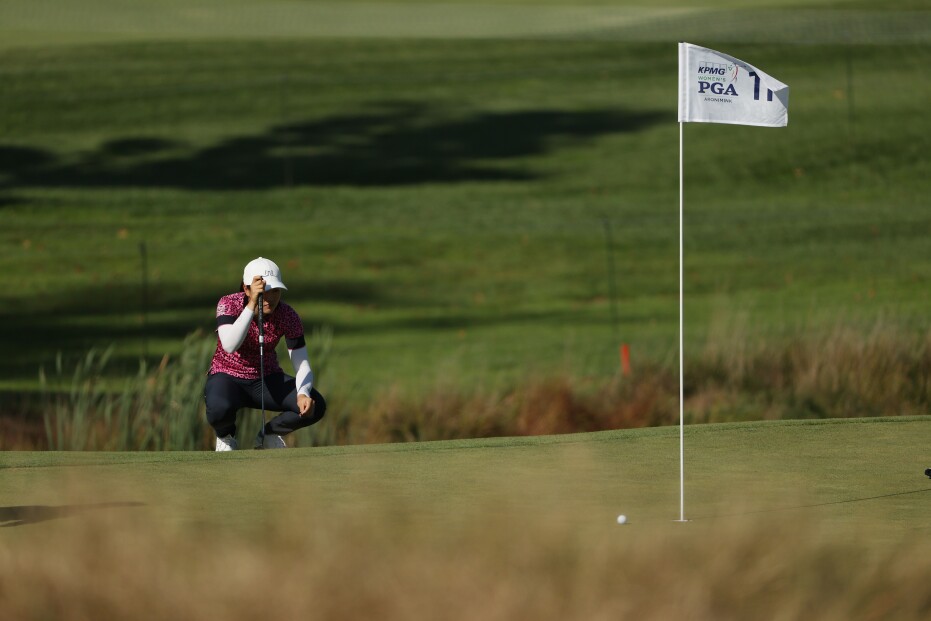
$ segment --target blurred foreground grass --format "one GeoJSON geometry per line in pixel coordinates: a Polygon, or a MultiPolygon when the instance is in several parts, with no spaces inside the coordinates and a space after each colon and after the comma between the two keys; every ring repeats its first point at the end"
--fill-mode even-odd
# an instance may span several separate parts
{"type": "Polygon", "coordinates": [[[931,574],[929,507],[931,484],[925,476],[931,419],[921,417],[878,420],[704,425],[686,429],[686,524],[673,523],[678,516],[678,431],[670,428],[558,436],[231,453],[0,453],[0,585],[0,607],[13,618],[243,618],[267,615],[289,618],[481,619],[530,617],[544,619],[690,618],[923,619],[931,612],[931,596],[923,586],[931,574]],[[614,523],[619,512],[631,518],[625,527],[614,523]]]}
{"type": "Polygon", "coordinates": [[[806,517],[787,521],[769,516],[726,519],[712,525],[618,526],[584,530],[561,523],[560,509],[531,516],[507,510],[469,522],[443,525],[425,533],[404,526],[403,515],[376,507],[366,515],[321,516],[310,512],[277,515],[262,532],[241,540],[199,525],[172,526],[124,515],[94,516],[49,533],[5,534],[0,549],[1,603],[6,614],[21,620],[111,618],[158,619],[231,619],[278,618],[422,620],[438,618],[472,620],[527,618],[546,620],[636,619],[661,620],[684,618],[699,620],[782,618],[843,621],[882,619],[921,621],[931,615],[931,601],[926,584],[931,571],[931,551],[926,540],[911,536],[889,547],[873,551],[865,540],[869,533],[838,534],[819,527],[806,517]]]}

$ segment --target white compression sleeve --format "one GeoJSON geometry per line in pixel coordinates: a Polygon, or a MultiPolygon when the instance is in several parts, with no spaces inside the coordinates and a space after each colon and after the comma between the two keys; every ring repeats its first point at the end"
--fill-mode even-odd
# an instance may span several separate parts
{"type": "Polygon", "coordinates": [[[295,370],[295,381],[298,391],[298,393],[309,397],[314,378],[309,362],[307,350],[306,346],[294,350],[288,349],[289,355],[295,370]]]}
{"type": "Polygon", "coordinates": [[[220,341],[223,348],[227,353],[232,353],[239,349],[245,339],[250,324],[253,318],[253,313],[247,306],[234,323],[225,325],[219,326],[217,330],[220,341]]]}

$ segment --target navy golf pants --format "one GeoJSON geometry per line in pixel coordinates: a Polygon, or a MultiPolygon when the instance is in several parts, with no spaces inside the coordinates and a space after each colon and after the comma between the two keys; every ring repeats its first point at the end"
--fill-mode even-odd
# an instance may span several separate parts
{"type": "MultiPolygon", "coordinates": [[[[224,373],[216,373],[207,377],[204,392],[207,419],[218,437],[236,436],[236,417],[239,410],[243,408],[262,409],[262,379],[249,380],[241,379],[224,373]]],[[[297,395],[294,378],[280,372],[265,376],[264,406],[267,411],[281,412],[265,424],[265,433],[284,436],[298,429],[312,425],[321,420],[325,414],[326,404],[323,396],[313,387],[310,396],[314,403],[312,410],[302,417],[298,414],[297,395]]]]}

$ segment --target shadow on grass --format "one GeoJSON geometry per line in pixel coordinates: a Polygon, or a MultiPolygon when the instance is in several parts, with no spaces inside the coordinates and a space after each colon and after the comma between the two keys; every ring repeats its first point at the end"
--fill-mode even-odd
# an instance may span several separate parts
{"type": "MultiPolygon", "coordinates": [[[[113,354],[108,368],[117,375],[138,370],[139,355],[128,350],[143,351],[143,344],[180,340],[198,329],[210,338],[215,328],[215,309],[218,299],[233,290],[201,289],[194,283],[162,288],[149,301],[148,320],[143,324],[139,286],[131,283],[106,283],[83,287],[80,291],[81,304],[75,304],[75,294],[69,291],[43,295],[42,308],[23,313],[16,308],[0,309],[0,337],[5,355],[0,356],[0,373],[7,380],[34,381],[41,365],[51,374],[58,351],[63,354],[66,369],[93,348],[101,352],[113,344],[131,346],[113,354]]],[[[588,321],[570,310],[535,311],[514,309],[493,311],[468,305],[448,308],[438,315],[436,301],[412,302],[404,290],[387,283],[363,282],[323,278],[316,280],[289,280],[290,289],[306,299],[301,302],[290,302],[297,306],[308,334],[321,322],[314,314],[314,305],[337,304],[366,309],[402,311],[370,316],[364,320],[332,318],[325,321],[338,337],[349,335],[374,335],[399,331],[434,332],[438,333],[487,327],[548,323],[559,325],[588,321]]],[[[0,394],[0,412],[10,412],[8,403],[16,396],[0,394]]],[[[148,347],[150,364],[158,364],[164,352],[148,347]]]]}
{"type": "Polygon", "coordinates": [[[55,506],[40,505],[0,507],[0,527],[11,527],[37,523],[74,516],[88,512],[108,509],[145,506],[144,502],[112,502],[110,503],[101,503],[55,506]]]}
{"type": "Polygon", "coordinates": [[[29,146],[0,145],[0,188],[55,187],[163,187],[197,190],[266,189],[296,185],[392,186],[473,181],[519,181],[536,179],[541,175],[507,161],[541,155],[578,141],[614,133],[636,132],[667,120],[664,111],[589,110],[585,111],[541,110],[481,113],[459,119],[439,118],[437,111],[421,104],[409,102],[384,102],[370,111],[273,126],[262,133],[229,137],[211,146],[197,149],[181,141],[145,136],[119,137],[67,160],[52,152],[29,146]]]}
{"type": "MultiPolygon", "coordinates": [[[[178,341],[198,329],[209,336],[215,328],[215,308],[220,297],[233,292],[232,283],[229,290],[206,290],[198,288],[196,283],[160,289],[157,296],[151,296],[148,305],[148,319],[144,324],[139,286],[131,283],[108,283],[82,287],[79,296],[83,303],[75,304],[76,294],[70,291],[43,295],[42,308],[31,309],[28,313],[9,307],[0,311],[0,341],[4,355],[0,356],[0,374],[7,380],[35,380],[41,365],[49,372],[54,368],[57,353],[62,352],[66,363],[83,356],[92,348],[102,352],[112,345],[135,345],[140,352],[145,342],[178,341]]],[[[294,291],[308,292],[316,303],[333,302],[362,305],[387,303],[378,287],[367,283],[356,283],[330,279],[311,284],[294,281],[289,284],[294,291]]],[[[111,357],[113,373],[138,369],[139,354],[117,354],[111,357]]],[[[158,364],[164,352],[149,347],[149,364],[158,364]]],[[[315,324],[312,313],[302,312],[306,330],[310,331],[315,324]]],[[[5,411],[4,398],[0,394],[0,411],[5,411]]]]}
{"type": "MultiPolygon", "coordinates": [[[[148,136],[117,136],[86,152],[62,154],[29,145],[0,145],[0,208],[19,202],[16,191],[29,188],[163,187],[190,190],[258,190],[295,185],[397,186],[430,183],[533,180],[542,174],[528,168],[525,158],[542,155],[607,134],[639,131],[667,119],[662,111],[584,110],[532,110],[478,113],[454,118],[446,111],[414,102],[384,102],[367,110],[274,126],[256,134],[232,136],[207,147],[192,146],[179,139],[148,136]]],[[[215,301],[229,291],[161,289],[150,298],[149,320],[143,328],[139,286],[128,283],[104,283],[43,299],[40,307],[0,310],[0,340],[5,344],[0,369],[6,379],[34,379],[40,364],[49,365],[58,350],[75,353],[134,340],[180,339],[197,328],[212,332],[215,301]]],[[[319,280],[295,285],[295,291],[305,291],[315,301],[385,308],[410,307],[403,294],[386,285],[333,280],[319,280]]],[[[447,329],[500,321],[511,322],[531,319],[526,317],[477,318],[466,310],[443,318],[405,318],[396,325],[333,325],[338,333],[395,329],[447,329]]],[[[136,359],[124,361],[131,368],[136,359]]]]}
{"type": "Polygon", "coordinates": [[[716,518],[731,517],[740,517],[744,516],[807,509],[823,507],[844,504],[858,503],[883,499],[887,498],[931,492],[931,486],[929,488],[864,497],[803,505],[780,507],[728,514],[713,515],[690,518],[693,520],[704,520],[716,518]]]}

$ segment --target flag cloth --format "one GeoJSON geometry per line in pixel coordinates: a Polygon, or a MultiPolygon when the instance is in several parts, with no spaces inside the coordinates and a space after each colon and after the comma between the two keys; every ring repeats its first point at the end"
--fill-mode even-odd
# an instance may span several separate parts
{"type": "Polygon", "coordinates": [[[788,120],[788,107],[789,87],[754,66],[728,55],[706,48],[682,42],[679,46],[679,87],[678,122],[703,122],[775,127],[786,127],[788,120]]]}

